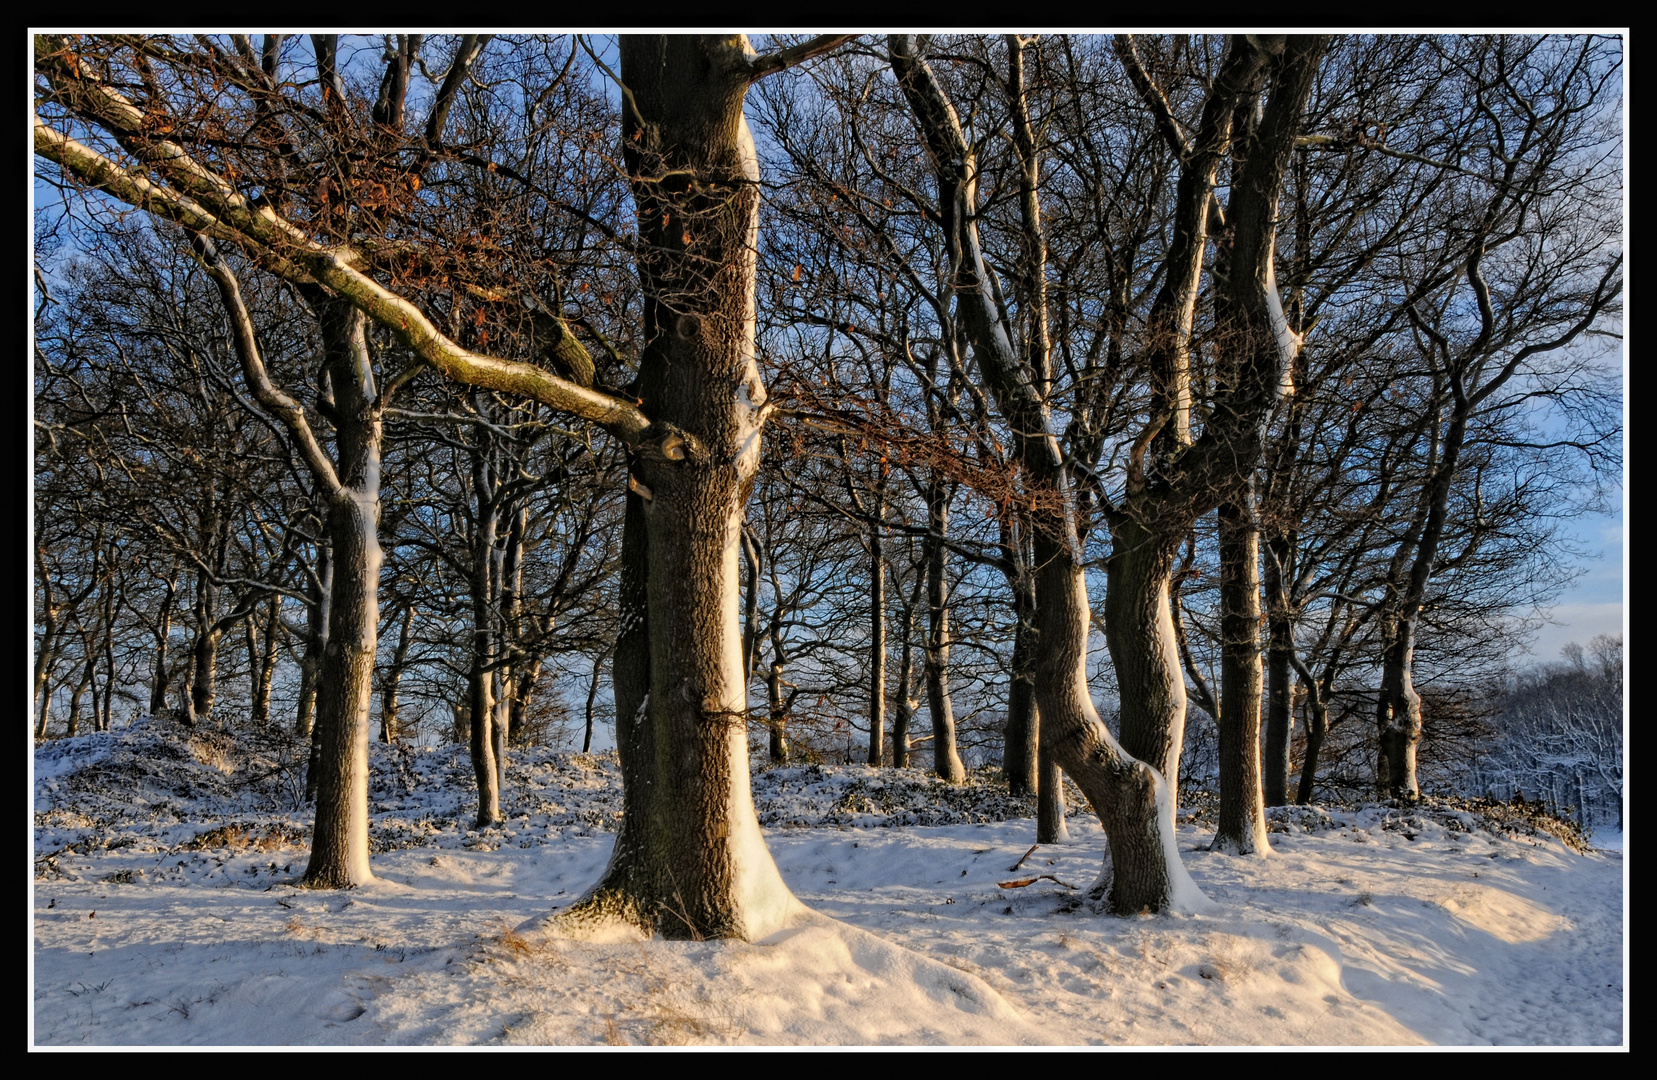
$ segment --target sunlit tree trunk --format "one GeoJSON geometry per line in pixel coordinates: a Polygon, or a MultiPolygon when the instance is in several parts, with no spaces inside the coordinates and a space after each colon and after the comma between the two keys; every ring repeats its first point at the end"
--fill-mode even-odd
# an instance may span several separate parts
{"type": "Polygon", "coordinates": [[[368,750],[372,686],[379,618],[378,591],[382,554],[378,538],[382,408],[368,350],[363,313],[343,301],[312,298],[321,325],[324,357],[335,399],[338,486],[328,497],[328,521],[333,570],[328,636],[319,673],[316,705],[321,753],[316,765],[316,814],[312,848],[303,883],[312,888],[344,888],[373,880],[369,865],[367,810],[368,750]]]}
{"type": "Polygon", "coordinates": [[[621,37],[621,80],[627,87],[622,140],[638,210],[644,329],[638,392],[651,425],[631,455],[630,505],[624,538],[624,637],[616,657],[617,726],[627,800],[623,827],[604,879],[572,917],[608,912],[680,938],[763,937],[785,924],[795,905],[761,837],[749,788],[743,644],[739,618],[743,513],[759,462],[761,412],[768,398],[754,361],[754,293],[759,200],[757,159],[741,106],[754,69],[741,37],[640,35],[621,37]]]}

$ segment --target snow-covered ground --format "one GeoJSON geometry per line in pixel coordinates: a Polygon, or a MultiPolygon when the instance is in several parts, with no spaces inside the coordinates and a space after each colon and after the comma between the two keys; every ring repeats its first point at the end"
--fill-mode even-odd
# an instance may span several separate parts
{"type": "Polygon", "coordinates": [[[463,749],[374,748],[372,804],[375,884],[338,894],[299,890],[308,815],[293,812],[298,775],[289,741],[185,730],[163,722],[41,745],[35,752],[34,1045],[510,1044],[1626,1045],[1624,858],[1620,847],[1577,855],[1554,837],[1492,830],[1481,815],[1443,808],[1273,811],[1273,857],[1249,860],[1210,853],[1201,810],[1183,811],[1178,843],[1194,881],[1220,906],[1218,914],[1120,919],[1093,913],[1083,895],[1098,873],[1104,835],[1089,813],[1073,807],[1068,844],[1040,847],[1012,871],[1035,839],[1029,801],[1009,798],[986,777],[954,789],[911,771],[805,766],[755,772],[755,802],[782,877],[813,914],[758,944],[646,941],[629,934],[574,941],[545,920],[597,880],[622,801],[614,757],[523,751],[510,766],[503,829],[471,832],[470,769],[463,749]]]}

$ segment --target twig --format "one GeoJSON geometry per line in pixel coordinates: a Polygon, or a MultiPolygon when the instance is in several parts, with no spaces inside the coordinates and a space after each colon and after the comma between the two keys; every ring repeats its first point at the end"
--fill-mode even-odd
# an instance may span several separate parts
{"type": "Polygon", "coordinates": [[[1037,844],[1033,844],[1015,864],[1009,868],[1009,872],[1016,872],[1037,849],[1041,845],[1037,844]]]}

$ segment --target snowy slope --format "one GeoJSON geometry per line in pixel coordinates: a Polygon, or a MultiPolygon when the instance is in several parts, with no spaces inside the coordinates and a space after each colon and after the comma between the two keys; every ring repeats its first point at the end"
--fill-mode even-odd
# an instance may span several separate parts
{"type": "Polygon", "coordinates": [[[1085,811],[1073,806],[1070,844],[1042,847],[1010,871],[1034,841],[1029,801],[1009,798],[984,777],[954,789],[916,773],[808,766],[755,772],[755,802],[783,878],[814,914],[760,944],[644,941],[622,931],[605,940],[570,940],[545,920],[598,878],[622,801],[614,757],[522,751],[509,769],[505,828],[473,833],[465,751],[374,748],[373,826],[375,885],[339,894],[293,889],[304,862],[307,815],[293,811],[293,746],[159,725],[45,744],[36,751],[33,1038],[37,1046],[351,1044],[1613,1045],[1626,1043],[1622,851],[1575,854],[1553,837],[1493,833],[1475,815],[1444,810],[1274,810],[1273,857],[1247,860],[1208,853],[1200,814],[1186,814],[1179,845],[1192,877],[1219,906],[1217,914],[1117,919],[1094,914],[1081,896],[1097,874],[1104,837],[1085,811]],[[997,883],[1043,875],[1020,889],[997,883]]]}

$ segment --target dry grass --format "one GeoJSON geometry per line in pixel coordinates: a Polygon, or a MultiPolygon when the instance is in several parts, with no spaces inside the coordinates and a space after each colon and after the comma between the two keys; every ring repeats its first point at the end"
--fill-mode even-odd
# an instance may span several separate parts
{"type": "Polygon", "coordinates": [[[199,834],[183,846],[187,849],[196,850],[223,848],[240,851],[249,849],[265,852],[300,846],[306,837],[303,829],[283,823],[230,822],[199,834]]]}
{"type": "Polygon", "coordinates": [[[218,732],[191,736],[188,740],[187,747],[191,756],[198,762],[227,775],[233,774],[237,770],[238,766],[234,758],[234,741],[228,736],[218,732]]]}

